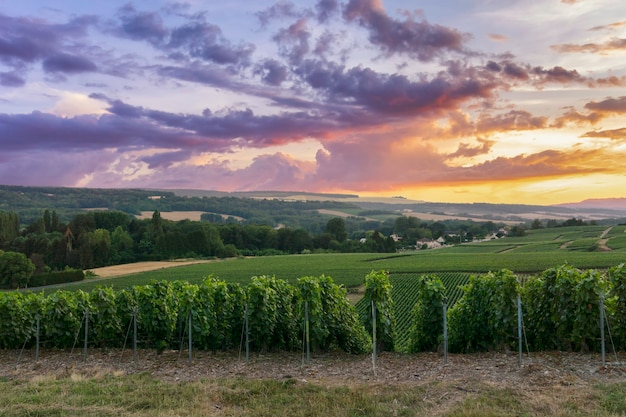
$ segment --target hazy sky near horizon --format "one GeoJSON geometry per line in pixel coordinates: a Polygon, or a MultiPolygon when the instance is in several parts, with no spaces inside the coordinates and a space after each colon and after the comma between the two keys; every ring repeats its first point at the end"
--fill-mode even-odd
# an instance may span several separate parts
{"type": "Polygon", "coordinates": [[[275,190],[354,193],[361,195],[403,196],[430,201],[547,204],[626,196],[626,3],[620,0],[444,0],[438,1],[376,0],[207,0],[169,1],[0,0],[0,184],[99,187],[191,188],[228,191],[275,190]]]}

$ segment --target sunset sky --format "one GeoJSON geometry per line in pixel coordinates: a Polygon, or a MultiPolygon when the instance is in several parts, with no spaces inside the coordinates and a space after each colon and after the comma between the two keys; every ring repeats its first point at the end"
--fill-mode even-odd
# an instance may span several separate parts
{"type": "Polygon", "coordinates": [[[227,191],[276,190],[343,193],[405,197],[427,201],[544,204],[571,202],[592,198],[626,197],[626,2],[615,0],[450,0],[428,1],[386,0],[220,0],[156,1],[0,0],[0,184],[114,188],[188,188],[227,191]]]}

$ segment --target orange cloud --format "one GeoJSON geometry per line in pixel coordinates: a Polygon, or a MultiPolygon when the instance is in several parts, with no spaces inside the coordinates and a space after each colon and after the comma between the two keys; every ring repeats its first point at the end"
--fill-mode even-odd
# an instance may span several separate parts
{"type": "Polygon", "coordinates": [[[508,41],[509,38],[507,36],[499,34],[491,33],[487,36],[492,40],[498,42],[503,42],[508,41]]]}
{"type": "Polygon", "coordinates": [[[596,26],[590,29],[591,31],[604,30],[612,30],[626,26],[626,21],[619,21],[621,22],[617,22],[606,25],[596,26]]]}
{"type": "Polygon", "coordinates": [[[619,129],[596,131],[587,132],[581,136],[583,137],[604,138],[608,138],[614,140],[620,140],[618,141],[626,140],[626,128],[619,128],[619,129]]]}
{"type": "Polygon", "coordinates": [[[626,39],[622,38],[614,38],[609,41],[602,43],[573,44],[566,44],[552,45],[551,48],[560,53],[598,53],[603,54],[612,51],[621,51],[626,50],[626,39]]]}

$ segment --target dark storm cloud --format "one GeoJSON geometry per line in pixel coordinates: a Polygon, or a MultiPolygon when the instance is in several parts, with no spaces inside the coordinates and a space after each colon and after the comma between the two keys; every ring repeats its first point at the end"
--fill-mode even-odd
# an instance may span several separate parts
{"type": "Polygon", "coordinates": [[[97,71],[97,66],[91,61],[83,57],[63,53],[59,53],[46,58],[42,63],[44,71],[49,72],[73,73],[92,72],[97,71]]]}
{"type": "Polygon", "coordinates": [[[456,30],[440,25],[428,23],[425,19],[417,20],[413,16],[409,16],[403,21],[394,19],[388,16],[382,7],[379,0],[350,0],[343,11],[343,16],[348,21],[356,21],[370,32],[370,42],[378,46],[389,54],[396,53],[406,54],[422,61],[429,61],[439,56],[445,51],[452,51],[461,52],[464,43],[469,37],[456,30]]]}

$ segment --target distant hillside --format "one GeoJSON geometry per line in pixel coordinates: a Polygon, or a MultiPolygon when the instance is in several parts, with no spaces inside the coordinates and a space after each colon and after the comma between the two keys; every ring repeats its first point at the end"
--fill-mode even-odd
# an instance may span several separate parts
{"type": "Polygon", "coordinates": [[[592,208],[614,210],[619,210],[626,211],[626,198],[607,198],[605,199],[587,199],[580,202],[574,203],[567,203],[558,205],[556,206],[577,209],[588,209],[592,208]]]}

